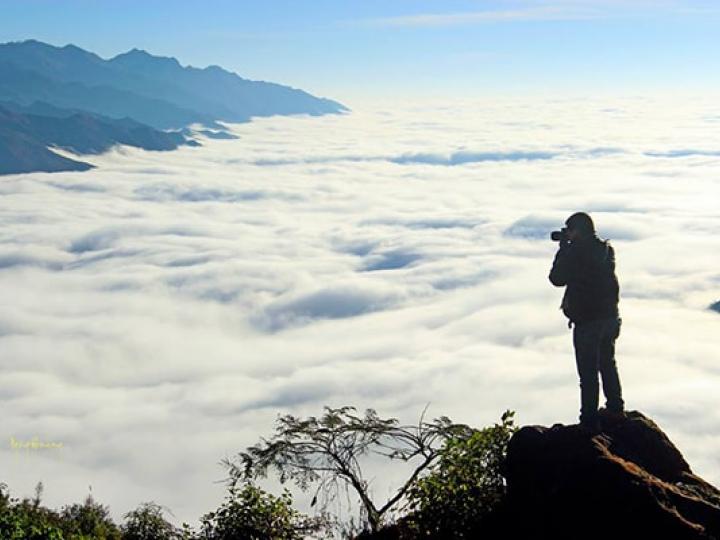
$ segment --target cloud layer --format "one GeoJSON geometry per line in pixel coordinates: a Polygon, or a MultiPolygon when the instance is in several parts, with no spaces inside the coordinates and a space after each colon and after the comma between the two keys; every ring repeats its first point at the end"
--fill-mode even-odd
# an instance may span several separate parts
{"type": "MultiPolygon", "coordinates": [[[[481,426],[494,422],[505,408],[517,409],[520,423],[575,422],[579,399],[570,335],[558,306],[562,292],[546,280],[555,248],[548,234],[576,209],[592,212],[602,236],[612,239],[618,256],[623,334],[618,342],[618,361],[628,407],[641,409],[660,422],[701,476],[720,484],[719,314],[707,307],[720,299],[718,183],[717,106],[634,98],[614,101],[516,100],[378,106],[334,117],[269,118],[233,127],[238,140],[214,141],[168,154],[121,148],[89,160],[99,167],[91,172],[8,176],[0,184],[0,294],[7,300],[0,316],[0,400],[4,413],[0,464],[12,489],[29,496],[36,481],[43,480],[50,506],[81,500],[90,484],[97,499],[111,505],[115,518],[151,498],[173,509],[177,522],[192,521],[221,503],[223,470],[217,462],[270,433],[276,413],[317,414],[323,405],[351,404],[412,422],[429,402],[430,413],[481,426]],[[63,442],[63,449],[19,453],[9,448],[9,437],[63,442]]],[[[371,475],[380,497],[396,479],[392,471],[371,475]]]]}

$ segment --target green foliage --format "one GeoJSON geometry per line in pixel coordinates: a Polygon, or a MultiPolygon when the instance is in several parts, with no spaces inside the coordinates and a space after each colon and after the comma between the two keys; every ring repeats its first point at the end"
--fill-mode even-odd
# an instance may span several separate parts
{"type": "Polygon", "coordinates": [[[445,440],[470,430],[466,426],[454,424],[445,416],[426,423],[422,417],[417,425],[403,426],[394,418],[383,419],[372,409],[367,409],[364,415],[358,415],[354,407],[347,406],[339,408],[326,407],[323,416],[303,419],[291,415],[279,416],[274,436],[255,445],[240,453],[240,464],[223,461],[230,469],[230,477],[235,480],[251,480],[266,476],[268,469],[275,469],[281,482],[292,480],[304,491],[313,483],[316,487],[314,500],[320,503],[320,510],[326,509],[330,501],[338,500],[341,489],[352,490],[358,495],[361,507],[361,521],[372,531],[377,531],[382,525],[384,517],[393,511],[421,472],[436,459],[445,440]],[[372,454],[408,462],[414,460],[415,468],[406,481],[381,505],[372,500],[369,483],[363,476],[361,459],[372,454]]]}
{"type": "Polygon", "coordinates": [[[499,424],[450,439],[446,442],[439,459],[429,470],[428,474],[418,480],[407,494],[407,509],[411,511],[407,521],[419,537],[467,538],[473,528],[503,500],[507,489],[501,471],[501,467],[507,452],[507,445],[512,435],[517,429],[514,425],[514,411],[505,411],[499,424]]]}
{"type": "Polygon", "coordinates": [[[0,537],[4,540],[65,540],[60,524],[60,517],[56,512],[40,506],[40,495],[42,491],[42,484],[38,484],[36,491],[36,498],[32,501],[26,498],[22,500],[10,497],[6,484],[0,482],[0,537]]]}
{"type": "Polygon", "coordinates": [[[248,481],[239,490],[235,483],[229,487],[229,494],[219,509],[202,516],[200,538],[204,540],[302,540],[306,535],[323,527],[320,521],[309,518],[292,508],[292,496],[287,489],[277,498],[248,481]]]}
{"type": "Polygon", "coordinates": [[[479,430],[453,423],[445,416],[426,423],[422,416],[416,426],[402,426],[394,419],[382,419],[370,408],[361,416],[352,407],[326,408],[324,416],[301,419],[290,415],[279,417],[275,435],[240,453],[240,463],[223,462],[231,468],[228,495],[219,508],[202,516],[200,531],[196,533],[187,523],[179,530],[164,518],[162,507],[153,502],[144,503],[126,514],[124,524],[119,529],[109,516],[109,509],[88,496],[83,503],[63,507],[60,512],[40,506],[43,484],[38,482],[34,499],[11,498],[6,485],[0,482],[0,540],[300,540],[309,536],[328,536],[332,530],[343,532],[378,531],[401,510],[405,515],[398,523],[398,531],[413,538],[471,538],[473,532],[504,500],[506,488],[501,471],[510,438],[515,433],[514,412],[506,411],[498,424],[479,430]],[[361,457],[375,455],[415,463],[409,478],[382,504],[377,506],[371,497],[370,483],[362,477],[361,457]],[[301,489],[316,486],[313,504],[320,517],[311,518],[292,508],[292,496],[286,488],[280,496],[274,496],[255,485],[254,480],[267,474],[269,468],[277,471],[282,482],[293,480],[301,489]],[[343,486],[359,495],[361,521],[342,524],[328,518],[327,507],[343,486]]]}
{"type": "Polygon", "coordinates": [[[63,507],[61,514],[65,540],[121,540],[121,532],[109,516],[109,508],[96,502],[89,494],[82,504],[76,503],[72,505],[63,507]]]}
{"type": "Polygon", "coordinates": [[[126,521],[120,531],[109,516],[108,508],[95,502],[89,495],[83,504],[74,504],[63,508],[62,512],[48,509],[40,505],[43,486],[40,482],[35,489],[35,496],[32,500],[27,498],[21,500],[10,497],[6,484],[0,482],[0,540],[121,540],[195,540],[194,533],[187,524],[183,524],[183,530],[178,530],[163,518],[160,506],[153,503],[145,503],[125,515],[126,521]]]}
{"type": "Polygon", "coordinates": [[[175,540],[184,538],[182,533],[163,517],[163,511],[161,506],[153,502],[147,502],[139,505],[136,509],[129,512],[124,515],[125,521],[121,527],[122,535],[123,540],[175,540]]]}

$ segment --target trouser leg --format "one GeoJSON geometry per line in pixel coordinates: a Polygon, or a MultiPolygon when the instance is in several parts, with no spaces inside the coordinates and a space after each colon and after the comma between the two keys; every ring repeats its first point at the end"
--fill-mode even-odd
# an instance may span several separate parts
{"type": "Polygon", "coordinates": [[[590,423],[595,421],[597,417],[599,394],[598,362],[599,326],[596,320],[574,326],[573,335],[573,342],[575,350],[577,369],[580,381],[581,395],[581,407],[580,422],[585,423],[590,423]]]}
{"type": "Polygon", "coordinates": [[[622,398],[622,391],[618,372],[615,359],[615,341],[619,335],[621,319],[609,319],[607,323],[599,344],[599,368],[602,379],[603,390],[606,400],[607,409],[614,412],[622,412],[624,409],[624,402],[622,398]]]}

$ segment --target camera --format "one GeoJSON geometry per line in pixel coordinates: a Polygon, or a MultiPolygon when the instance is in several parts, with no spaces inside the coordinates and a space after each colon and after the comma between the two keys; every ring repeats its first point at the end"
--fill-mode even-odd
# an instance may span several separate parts
{"type": "Polygon", "coordinates": [[[558,242],[568,241],[569,239],[567,236],[567,228],[565,227],[558,231],[552,231],[551,234],[551,240],[558,242]]]}

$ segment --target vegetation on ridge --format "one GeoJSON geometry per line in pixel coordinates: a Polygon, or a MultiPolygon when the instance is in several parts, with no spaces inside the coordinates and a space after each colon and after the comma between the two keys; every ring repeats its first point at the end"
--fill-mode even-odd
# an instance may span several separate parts
{"type": "Polygon", "coordinates": [[[35,499],[11,498],[6,484],[0,484],[0,538],[11,540],[256,540],[299,540],[303,538],[348,538],[375,532],[394,523],[416,539],[450,532],[459,539],[502,501],[506,487],[500,469],[510,437],[514,433],[513,412],[505,411],[500,424],[477,430],[442,417],[426,422],[422,416],[417,425],[403,426],[394,418],[382,419],[371,408],[358,416],[354,407],[326,408],[322,416],[302,419],[289,415],[279,417],[274,435],[240,453],[238,463],[228,460],[222,461],[229,471],[227,496],[219,508],[202,516],[198,532],[185,522],[179,529],[164,518],[162,506],[148,501],[124,515],[125,521],[118,527],[109,516],[109,509],[88,496],[83,503],[63,507],[59,512],[41,506],[42,482],[37,485],[35,499]],[[363,475],[361,461],[373,456],[413,463],[412,472],[389,499],[380,503],[373,500],[370,482],[363,475]],[[314,487],[315,516],[304,515],[293,507],[292,495],[286,488],[279,497],[267,492],[254,482],[271,470],[278,472],[281,482],[292,481],[304,490],[314,487]],[[343,522],[328,511],[342,489],[357,496],[361,518],[343,522]]]}

